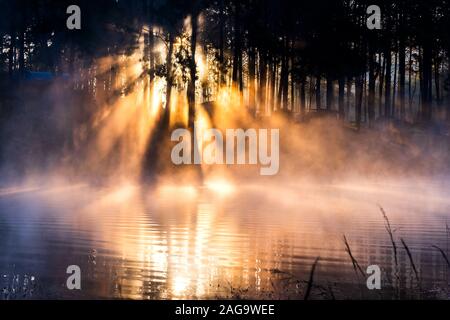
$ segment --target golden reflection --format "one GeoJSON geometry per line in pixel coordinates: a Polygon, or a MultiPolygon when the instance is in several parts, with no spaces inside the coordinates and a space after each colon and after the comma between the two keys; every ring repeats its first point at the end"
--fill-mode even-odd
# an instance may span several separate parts
{"type": "Polygon", "coordinates": [[[226,180],[216,179],[211,179],[205,183],[206,188],[213,191],[218,195],[228,195],[234,192],[235,188],[234,187],[231,183],[226,180]]]}
{"type": "MultiPolygon", "coordinates": [[[[311,183],[284,185],[239,184],[239,192],[234,192],[237,187],[230,179],[217,176],[200,187],[187,184],[162,184],[154,188],[124,182],[116,186],[102,189],[82,185],[70,187],[56,186],[37,192],[51,208],[58,208],[51,220],[71,231],[67,233],[75,243],[82,243],[80,250],[94,250],[98,253],[97,263],[90,274],[97,294],[103,297],[143,299],[230,298],[240,295],[251,297],[270,297],[264,294],[285,294],[288,283],[295,292],[296,286],[307,280],[312,262],[318,256],[322,257],[317,276],[317,282],[335,281],[336,272],[354,280],[353,270],[342,241],[342,235],[346,234],[353,253],[363,267],[371,263],[379,263],[390,272],[393,267],[389,250],[378,248],[389,248],[389,241],[382,217],[375,203],[382,202],[396,231],[396,236],[405,238],[408,243],[412,243],[408,230],[423,226],[429,230],[435,230],[432,239],[437,238],[442,217],[438,214],[431,217],[428,212],[447,212],[450,202],[429,204],[416,196],[424,190],[410,188],[403,194],[393,193],[385,197],[367,184],[362,192],[356,183],[345,182],[331,186],[311,183]],[[285,197],[296,197],[298,201],[286,201],[285,197]],[[62,204],[73,209],[59,211],[62,204]],[[355,189],[361,193],[355,198],[355,189]]],[[[418,258],[417,268],[427,268],[423,261],[418,258]]],[[[398,186],[386,185],[386,189],[399,191],[398,186]]],[[[429,187],[428,192],[437,191],[429,187]]]]}
{"type": "MultiPolygon", "coordinates": [[[[164,185],[154,191],[148,192],[131,184],[105,191],[103,196],[97,197],[82,209],[83,216],[86,222],[97,219],[96,232],[102,243],[107,244],[107,250],[115,252],[114,256],[120,257],[119,274],[118,280],[122,289],[120,293],[120,298],[143,298],[149,279],[159,279],[171,298],[182,298],[212,296],[215,288],[210,285],[219,280],[221,267],[237,263],[231,259],[230,252],[236,252],[238,247],[231,237],[223,237],[219,234],[233,234],[236,227],[232,224],[218,225],[222,217],[220,202],[211,201],[216,195],[220,196],[226,189],[231,188],[230,184],[216,182],[217,190],[208,190],[206,194],[199,188],[188,185],[184,186],[164,185]],[[98,220],[98,214],[104,215],[98,220]],[[108,223],[111,218],[115,223],[108,223]],[[109,214],[114,211],[113,217],[109,214]]],[[[158,294],[165,291],[158,288],[158,294]]]]}

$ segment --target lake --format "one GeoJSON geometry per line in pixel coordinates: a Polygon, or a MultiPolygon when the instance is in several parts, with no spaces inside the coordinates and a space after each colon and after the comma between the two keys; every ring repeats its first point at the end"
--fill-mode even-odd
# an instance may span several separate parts
{"type": "Polygon", "coordinates": [[[312,285],[309,299],[407,299],[412,298],[449,299],[449,269],[442,253],[449,254],[450,201],[448,183],[442,178],[418,179],[406,178],[380,181],[342,181],[338,183],[296,182],[271,184],[216,181],[201,187],[185,185],[161,185],[157,187],[123,183],[111,186],[91,186],[86,184],[8,187],[0,188],[0,281],[3,299],[45,299],[52,298],[75,299],[210,299],[218,298],[303,299],[307,285],[312,285]],[[381,270],[381,290],[368,290],[365,278],[353,264],[344,242],[344,234],[354,258],[365,273],[368,265],[378,265],[381,270]],[[71,264],[81,268],[81,290],[70,290],[66,288],[67,268],[71,264]],[[395,253],[379,206],[383,207],[389,220],[396,249],[395,253]],[[311,269],[316,257],[320,257],[310,282],[311,269]]]}

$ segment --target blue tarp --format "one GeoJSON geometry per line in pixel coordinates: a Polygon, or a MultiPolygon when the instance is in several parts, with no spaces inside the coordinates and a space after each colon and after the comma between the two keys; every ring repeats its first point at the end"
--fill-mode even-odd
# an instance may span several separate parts
{"type": "Polygon", "coordinates": [[[23,76],[23,79],[27,81],[52,81],[57,79],[60,80],[66,80],[70,79],[69,74],[65,73],[61,74],[56,74],[49,72],[44,72],[26,71],[23,76]]]}
{"type": "Polygon", "coordinates": [[[35,72],[27,71],[25,74],[25,80],[34,81],[50,81],[54,79],[55,77],[52,73],[48,72],[35,72]]]}

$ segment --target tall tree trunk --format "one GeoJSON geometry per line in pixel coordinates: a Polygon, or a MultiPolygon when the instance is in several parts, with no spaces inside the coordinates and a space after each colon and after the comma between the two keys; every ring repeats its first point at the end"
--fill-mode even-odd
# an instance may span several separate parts
{"type": "Polygon", "coordinates": [[[397,84],[397,80],[398,62],[398,55],[399,54],[395,53],[394,68],[394,74],[392,99],[391,116],[395,118],[397,109],[396,102],[396,96],[397,90],[396,92],[397,84]]]}
{"type": "Polygon", "coordinates": [[[327,90],[326,95],[327,98],[326,103],[326,107],[327,111],[331,111],[333,109],[334,103],[334,94],[333,81],[330,75],[327,76],[326,85],[327,90]]]}
{"type": "Polygon", "coordinates": [[[438,54],[435,55],[434,64],[434,77],[436,96],[436,102],[439,109],[441,105],[441,97],[440,78],[440,71],[439,73],[440,67],[440,63],[438,54]]]}
{"type": "Polygon", "coordinates": [[[10,40],[8,56],[8,71],[10,78],[12,78],[14,71],[14,65],[15,63],[14,58],[15,40],[16,36],[13,27],[11,27],[10,38],[11,36],[10,40]]]}
{"type": "Polygon", "coordinates": [[[266,93],[267,71],[267,57],[265,52],[261,51],[259,53],[259,95],[258,93],[259,101],[259,109],[260,113],[265,114],[266,112],[266,93]]]}
{"type": "Polygon", "coordinates": [[[349,112],[350,114],[351,100],[352,100],[351,97],[352,88],[353,84],[353,80],[351,76],[349,76],[348,78],[347,76],[347,81],[346,85],[347,87],[346,96],[347,100],[345,114],[348,118],[349,112]]]}
{"type": "Polygon", "coordinates": [[[368,56],[369,64],[369,73],[368,96],[368,119],[369,125],[370,127],[373,123],[375,119],[375,89],[376,83],[375,68],[374,45],[371,43],[369,43],[369,58],[368,56]]]}
{"type": "Polygon", "coordinates": [[[289,75],[288,64],[286,60],[285,67],[285,71],[284,76],[282,80],[283,98],[283,109],[286,113],[288,110],[288,100],[289,82],[289,75]]]}
{"type": "Polygon", "coordinates": [[[249,84],[248,88],[249,92],[249,109],[254,116],[256,109],[255,84],[256,62],[256,57],[255,48],[251,47],[249,49],[248,56],[249,60],[248,61],[248,67],[249,79],[248,77],[249,84]]]}
{"type": "MultiPolygon", "coordinates": [[[[446,115],[447,121],[450,122],[450,100],[449,102],[447,97],[447,102],[446,115]]],[[[446,83],[447,91],[450,90],[450,68],[448,68],[447,71],[447,78],[446,83]]],[[[447,52],[448,64],[450,67],[450,43],[448,43],[447,52]]]]}
{"type": "Polygon", "coordinates": [[[289,42],[286,38],[285,43],[285,49],[284,58],[285,70],[283,79],[283,107],[285,112],[289,111],[288,110],[288,105],[289,85],[289,72],[290,74],[289,65],[289,49],[288,44],[289,42]]]}
{"type": "MultiPolygon", "coordinates": [[[[408,72],[408,104],[410,112],[412,109],[412,78],[413,70],[412,66],[413,62],[412,57],[412,53],[413,49],[411,44],[409,47],[409,51],[408,72]]],[[[406,110],[405,112],[405,117],[406,115],[406,110]]]]}
{"type": "Polygon", "coordinates": [[[150,103],[153,103],[153,96],[155,95],[154,91],[155,87],[154,85],[155,75],[155,69],[156,65],[155,60],[155,40],[153,27],[154,15],[153,10],[154,12],[154,0],[148,0],[148,15],[149,21],[150,27],[149,25],[148,42],[148,49],[149,67],[150,71],[149,76],[149,82],[150,90],[149,99],[150,103]]]}
{"type": "Polygon", "coordinates": [[[406,71],[406,48],[404,38],[402,35],[399,42],[399,88],[398,93],[399,97],[400,119],[404,121],[405,115],[405,93],[406,71]]]}
{"type": "Polygon", "coordinates": [[[173,64],[173,57],[174,45],[175,37],[173,31],[169,31],[169,46],[167,55],[166,60],[166,82],[167,86],[166,91],[166,103],[163,115],[163,121],[164,125],[168,128],[169,127],[170,119],[171,96],[173,83],[173,70],[172,72],[173,64]]]}
{"type": "Polygon", "coordinates": [[[19,53],[18,51],[19,59],[19,72],[21,77],[22,77],[25,71],[25,19],[26,19],[23,12],[22,14],[21,12],[19,21],[20,19],[19,35],[18,39],[19,43],[19,53]]]}
{"type": "MultiPolygon", "coordinates": [[[[145,93],[144,92],[145,97],[144,101],[146,101],[147,105],[151,106],[153,99],[152,100],[153,92],[153,82],[154,68],[153,61],[154,63],[153,52],[154,48],[153,29],[153,21],[152,17],[153,7],[153,0],[145,0],[145,12],[147,21],[149,25],[147,34],[145,34],[145,45],[144,54],[146,61],[148,64],[148,73],[145,79],[146,80],[145,93]]],[[[110,85],[108,82],[108,87],[110,85]]]]}
{"type": "Polygon", "coordinates": [[[150,88],[150,92],[149,99],[152,104],[153,102],[153,97],[155,94],[154,89],[155,91],[155,69],[156,65],[155,60],[155,52],[154,54],[155,41],[153,32],[153,27],[151,26],[150,28],[148,38],[149,36],[149,61],[150,73],[149,78],[150,84],[149,82],[150,88]]]}
{"type": "Polygon", "coordinates": [[[287,112],[288,110],[288,101],[289,79],[289,72],[288,49],[288,40],[286,35],[283,40],[283,48],[281,60],[281,67],[279,87],[278,95],[278,99],[280,110],[287,112]]]}
{"type": "Polygon", "coordinates": [[[380,53],[380,62],[381,66],[380,75],[379,87],[378,96],[379,102],[378,100],[379,110],[379,114],[380,118],[384,113],[383,111],[384,107],[383,102],[384,82],[385,78],[386,60],[385,58],[384,55],[382,60],[381,55],[380,53]]]}
{"type": "Polygon", "coordinates": [[[224,37],[225,29],[224,31],[225,26],[224,9],[224,0],[220,0],[219,3],[219,64],[218,85],[219,89],[225,82],[224,72],[225,67],[224,62],[224,37]]]}
{"type": "Polygon", "coordinates": [[[300,88],[300,112],[302,116],[305,114],[306,108],[306,79],[303,78],[301,81],[300,88]]]}
{"type": "Polygon", "coordinates": [[[240,87],[238,82],[240,70],[239,69],[241,58],[240,60],[241,50],[241,41],[240,22],[241,24],[240,17],[240,4],[238,1],[235,5],[234,29],[234,39],[233,43],[234,47],[233,53],[232,70],[232,84],[234,88],[240,87]]]}
{"type": "Polygon", "coordinates": [[[276,105],[278,110],[282,110],[283,108],[282,102],[283,92],[283,86],[284,70],[285,72],[283,57],[281,60],[279,83],[278,81],[277,101],[276,105]]]}
{"type": "Polygon", "coordinates": [[[239,85],[239,89],[241,100],[241,105],[243,101],[243,96],[242,94],[244,90],[243,73],[243,62],[241,49],[238,56],[238,73],[239,85]]]}
{"type": "Polygon", "coordinates": [[[317,110],[321,108],[321,78],[320,73],[318,76],[317,74],[316,81],[315,91],[316,95],[316,108],[317,110]]]}
{"type": "MultiPolygon", "coordinates": [[[[429,122],[432,117],[432,50],[432,39],[427,31],[422,40],[423,44],[422,45],[423,52],[422,56],[421,73],[422,78],[421,81],[421,92],[422,114],[421,120],[425,122],[429,122]]],[[[432,28],[432,18],[431,13],[428,8],[426,8],[423,17],[423,26],[424,30],[431,32],[432,28]]]]}
{"type": "Polygon", "coordinates": [[[306,108],[310,111],[312,108],[312,102],[315,91],[315,88],[312,77],[310,77],[309,86],[309,91],[308,108],[306,108]]]}
{"type": "Polygon", "coordinates": [[[191,51],[189,63],[190,75],[190,79],[187,90],[188,108],[188,127],[192,129],[194,128],[195,119],[196,99],[196,85],[197,71],[195,58],[196,52],[197,39],[198,23],[198,13],[195,9],[191,16],[191,32],[190,51],[191,51]]]}
{"type": "Polygon", "coordinates": [[[386,49],[385,55],[386,63],[385,85],[385,91],[384,112],[385,118],[390,118],[391,112],[391,81],[392,63],[391,50],[390,45],[389,43],[386,49]]]}
{"type": "Polygon", "coordinates": [[[356,79],[355,88],[355,120],[357,129],[361,128],[362,110],[363,96],[364,78],[362,75],[358,75],[356,79]]]}
{"type": "Polygon", "coordinates": [[[296,94],[295,87],[295,82],[293,80],[292,75],[291,73],[290,81],[290,85],[291,93],[290,98],[291,96],[290,107],[291,108],[290,110],[292,113],[295,112],[295,104],[296,100],[295,98],[296,94]]]}
{"type": "Polygon", "coordinates": [[[345,78],[346,77],[342,76],[338,79],[339,92],[338,105],[338,109],[339,119],[344,120],[345,118],[345,78]]]}
{"type": "Polygon", "coordinates": [[[278,97],[279,109],[282,110],[286,111],[287,109],[287,105],[288,83],[288,68],[286,48],[286,41],[285,39],[284,44],[283,55],[281,61],[281,65],[280,80],[279,84],[278,97]]]}
{"type": "Polygon", "coordinates": [[[279,107],[276,95],[276,89],[277,69],[277,63],[276,59],[272,55],[271,59],[272,61],[271,65],[271,69],[270,90],[270,104],[269,109],[273,110],[277,109],[279,107]]]}

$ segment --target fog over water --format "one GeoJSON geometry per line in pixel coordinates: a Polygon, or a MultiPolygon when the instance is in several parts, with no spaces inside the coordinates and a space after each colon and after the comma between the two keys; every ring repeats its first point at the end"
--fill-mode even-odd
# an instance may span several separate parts
{"type": "MultiPolygon", "coordinates": [[[[437,128],[421,128],[381,121],[371,128],[355,129],[332,117],[318,117],[299,122],[279,114],[268,118],[251,117],[230,90],[230,96],[216,101],[212,112],[204,105],[198,105],[197,122],[201,127],[223,130],[230,128],[272,128],[280,130],[280,170],[276,176],[260,176],[260,165],[218,165],[176,166],[170,161],[171,131],[158,130],[158,115],[139,84],[127,94],[113,99],[100,99],[94,104],[86,104],[82,97],[69,95],[66,86],[58,82],[43,88],[41,93],[22,91],[22,103],[10,115],[10,122],[1,130],[6,138],[2,151],[0,194],[0,272],[4,298],[36,297],[95,298],[303,298],[312,264],[319,257],[312,294],[313,298],[448,298],[448,268],[438,247],[448,254],[450,206],[449,187],[449,138],[437,128]],[[355,271],[344,243],[344,234],[354,256],[364,271],[368,265],[379,265],[382,270],[382,290],[375,292],[365,289],[365,279],[355,271]],[[82,292],[73,292],[66,289],[66,267],[79,264],[83,273],[82,292]],[[393,248],[380,207],[385,211],[392,229],[397,252],[393,248]],[[402,243],[402,238],[411,254],[412,261],[402,243]]],[[[132,58],[125,67],[129,71],[127,78],[134,79],[139,77],[138,57],[132,58]]],[[[182,94],[174,94],[173,110],[187,108],[182,94]]],[[[171,120],[174,129],[187,119],[182,115],[171,120]]]]}
{"type": "MultiPolygon", "coordinates": [[[[419,133],[416,141],[403,137],[400,129],[396,141],[383,135],[388,128],[356,133],[331,120],[320,120],[304,124],[294,124],[281,119],[268,125],[281,128],[280,174],[272,177],[261,177],[257,166],[202,166],[203,181],[193,179],[190,170],[168,164],[155,181],[146,184],[134,167],[111,158],[111,152],[100,150],[91,165],[89,157],[79,161],[83,166],[75,167],[71,158],[85,155],[75,154],[44,169],[35,162],[20,178],[4,180],[0,192],[0,270],[4,286],[21,288],[25,296],[37,297],[92,298],[303,298],[312,263],[319,256],[312,298],[342,298],[445,297],[448,284],[448,269],[442,255],[433,245],[447,251],[449,244],[448,224],[450,204],[448,177],[445,171],[446,149],[429,143],[419,133]],[[365,291],[365,280],[354,271],[343,240],[344,234],[362,269],[373,264],[381,266],[383,291],[377,292],[365,291]],[[82,292],[72,292],[65,288],[67,265],[79,265],[83,273],[82,292]],[[393,229],[398,252],[398,263],[395,262],[392,246],[379,205],[385,210],[393,229]],[[399,239],[407,242],[420,276],[420,290],[409,259],[399,239]],[[120,165],[97,172],[84,170],[113,160],[120,165]]],[[[5,297],[19,297],[10,292],[5,297]]]]}

